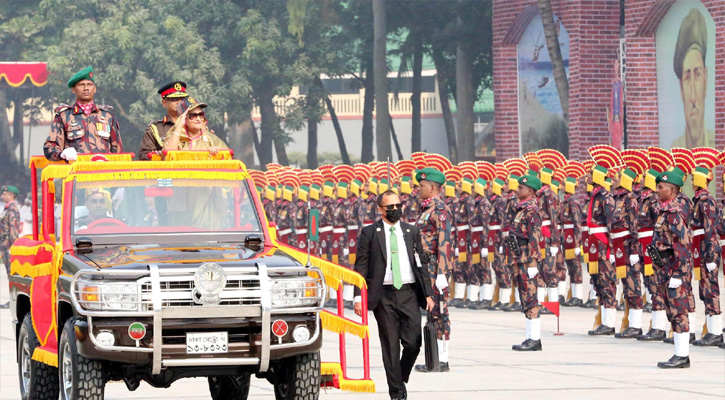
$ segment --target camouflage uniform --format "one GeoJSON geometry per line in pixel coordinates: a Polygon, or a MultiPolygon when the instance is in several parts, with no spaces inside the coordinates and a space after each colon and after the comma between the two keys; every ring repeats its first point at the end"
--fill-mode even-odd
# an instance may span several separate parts
{"type": "Polygon", "coordinates": [[[414,224],[420,212],[419,198],[418,195],[419,190],[416,186],[408,197],[407,202],[403,203],[403,220],[410,224],[414,224]]]}
{"type": "Polygon", "coordinates": [[[431,257],[428,267],[434,294],[435,305],[432,314],[437,330],[437,339],[442,340],[450,340],[450,322],[447,304],[450,290],[447,286],[441,293],[435,285],[435,281],[438,275],[445,275],[449,280],[453,265],[453,255],[451,235],[453,228],[451,213],[441,198],[439,196],[421,201],[421,213],[416,223],[420,230],[424,251],[431,257]]]}
{"type": "MultiPolygon", "coordinates": [[[[456,284],[465,284],[474,285],[471,281],[472,277],[468,275],[469,256],[468,251],[468,247],[470,240],[470,229],[471,231],[470,219],[475,211],[475,203],[471,194],[466,193],[462,193],[455,203],[456,208],[451,210],[456,210],[454,217],[456,233],[456,241],[454,242],[458,255],[453,273],[453,279],[456,284]]],[[[461,294],[456,293],[456,297],[461,298],[461,294]]]]}
{"type": "MultiPolygon", "coordinates": [[[[511,288],[511,271],[509,266],[505,261],[505,254],[499,252],[499,247],[503,245],[502,238],[502,223],[507,203],[507,199],[494,193],[490,200],[491,205],[489,209],[488,220],[484,225],[486,228],[486,244],[488,248],[491,265],[496,276],[496,280],[500,288],[506,289],[511,288]]],[[[503,303],[509,299],[499,300],[503,303]]]]}
{"type": "Polygon", "coordinates": [[[687,224],[687,220],[678,200],[675,199],[662,204],[654,227],[653,243],[659,252],[664,262],[663,266],[654,266],[661,271],[663,281],[659,282],[659,290],[663,295],[668,319],[672,326],[673,331],[677,333],[686,333],[690,331],[688,312],[694,309],[694,298],[691,284],[692,274],[691,263],[689,262],[691,241],[691,232],[687,224]],[[669,278],[681,279],[682,283],[678,288],[669,288],[669,278]]]}
{"type": "Polygon", "coordinates": [[[320,242],[319,255],[326,260],[332,260],[332,246],[333,215],[335,204],[335,199],[327,196],[324,196],[318,203],[320,214],[319,233],[320,231],[320,242]]]}
{"type": "MultiPolygon", "coordinates": [[[[540,270],[547,287],[552,288],[558,288],[559,276],[556,269],[556,257],[551,254],[551,247],[560,247],[560,237],[558,229],[558,199],[551,188],[546,184],[537,192],[538,204],[539,210],[541,214],[542,226],[542,241],[539,245],[545,253],[545,257],[540,270]]],[[[549,299],[549,301],[556,301],[556,299],[549,299]]]]}
{"type": "Polygon", "coordinates": [[[351,256],[356,253],[357,240],[360,229],[362,229],[362,222],[360,216],[360,206],[361,200],[358,196],[352,195],[347,199],[346,204],[347,215],[346,217],[347,229],[346,244],[342,247],[348,249],[348,255],[343,255],[343,265],[354,266],[355,260],[351,256]]]}
{"type": "Polygon", "coordinates": [[[54,161],[62,160],[60,156],[63,150],[72,146],[78,154],[101,153],[121,153],[123,149],[119,124],[111,112],[112,107],[104,105],[97,106],[93,104],[89,115],[85,114],[77,102],[74,106],[63,105],[58,107],[54,110],[55,115],[51,127],[50,133],[44,144],[44,153],[47,159],[54,161]]]}
{"type": "MultiPolygon", "coordinates": [[[[708,316],[721,314],[720,305],[720,297],[718,277],[718,267],[720,262],[721,252],[719,244],[719,237],[715,225],[718,212],[714,198],[710,195],[707,189],[699,189],[695,194],[693,211],[690,223],[693,234],[693,247],[692,251],[694,262],[694,271],[700,270],[699,297],[705,304],[705,312],[708,316]],[[706,265],[712,263],[716,266],[713,271],[709,271],[706,265]]],[[[718,335],[722,332],[713,332],[713,334],[718,335]]]]}
{"type": "Polygon", "coordinates": [[[637,221],[638,229],[638,235],[640,243],[640,258],[644,264],[644,283],[651,297],[652,307],[652,311],[664,311],[665,307],[664,300],[661,293],[658,292],[658,279],[652,266],[652,261],[646,251],[646,246],[651,243],[654,227],[659,211],[660,207],[656,192],[652,191],[651,189],[645,188],[639,198],[641,199],[637,221]]]}
{"type": "Polygon", "coordinates": [[[630,309],[638,310],[643,308],[643,303],[641,289],[641,273],[642,268],[639,262],[634,265],[630,265],[629,255],[635,255],[639,256],[639,243],[636,237],[632,233],[638,230],[636,223],[637,219],[637,202],[634,194],[626,189],[622,188],[618,188],[614,192],[613,198],[614,202],[614,210],[610,233],[614,245],[612,248],[615,253],[616,266],[624,265],[626,275],[622,280],[624,296],[630,309]],[[623,235],[621,249],[618,244],[620,239],[614,239],[618,235],[623,235]]]}
{"type": "Polygon", "coordinates": [[[572,258],[566,257],[566,248],[575,249],[580,247],[582,243],[582,235],[581,231],[582,217],[582,211],[581,206],[574,195],[566,193],[562,202],[560,213],[560,220],[563,228],[561,237],[564,244],[560,252],[564,256],[566,268],[567,269],[571,284],[582,284],[582,278],[581,261],[580,257],[576,255],[572,258]],[[568,234],[569,230],[572,234],[568,234]]]}
{"type": "Polygon", "coordinates": [[[167,134],[176,123],[167,115],[161,119],[150,122],[145,130],[141,141],[141,145],[139,155],[140,160],[151,160],[149,153],[162,150],[165,139],[167,134]]]}
{"type": "Polygon", "coordinates": [[[612,309],[616,309],[617,305],[616,292],[616,272],[613,265],[610,262],[609,257],[611,242],[609,234],[593,231],[593,227],[603,228],[610,232],[613,219],[614,206],[614,202],[610,193],[602,187],[597,185],[592,191],[590,201],[587,218],[587,222],[589,226],[589,243],[590,249],[595,248],[594,252],[590,251],[590,263],[594,262],[591,258],[596,253],[598,268],[597,276],[594,282],[596,292],[600,300],[599,304],[605,308],[612,309]]]}
{"type": "Polygon", "coordinates": [[[10,257],[9,250],[12,245],[19,236],[21,229],[21,222],[19,210],[17,206],[17,201],[13,201],[6,204],[0,216],[0,252],[2,255],[2,260],[9,276],[10,272],[10,257]]]}
{"type": "Polygon", "coordinates": [[[343,259],[344,254],[343,249],[347,242],[347,218],[349,214],[347,198],[337,198],[332,204],[332,223],[333,229],[332,238],[331,261],[337,264],[348,267],[346,257],[343,259]]]}
{"type": "Polygon", "coordinates": [[[542,259],[539,244],[543,237],[541,229],[541,216],[535,197],[517,203],[515,218],[512,222],[510,233],[517,241],[521,251],[521,255],[512,254],[513,275],[517,285],[524,313],[527,319],[538,319],[541,307],[538,302],[536,280],[528,277],[527,268],[537,268],[542,259]]]}
{"type": "Polygon", "coordinates": [[[493,280],[490,266],[487,259],[480,257],[483,240],[488,234],[488,230],[490,214],[491,204],[485,196],[478,196],[471,195],[469,199],[473,207],[470,220],[471,227],[470,256],[466,274],[468,283],[476,286],[487,285],[491,285],[493,280]]]}
{"type": "Polygon", "coordinates": [[[299,248],[300,250],[307,251],[308,221],[308,217],[309,215],[307,202],[297,198],[295,205],[294,232],[295,237],[294,241],[290,240],[292,246],[299,248]]]}
{"type": "Polygon", "coordinates": [[[278,204],[277,211],[277,234],[280,242],[294,246],[293,232],[295,220],[296,208],[293,202],[284,199],[278,204]]]}
{"type": "Polygon", "coordinates": [[[275,202],[266,198],[262,200],[262,202],[266,217],[269,223],[276,223],[277,211],[275,202]]]}

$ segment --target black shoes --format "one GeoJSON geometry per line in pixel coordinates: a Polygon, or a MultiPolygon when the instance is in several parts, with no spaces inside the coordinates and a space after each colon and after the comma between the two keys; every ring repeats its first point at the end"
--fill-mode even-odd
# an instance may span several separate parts
{"type": "Polygon", "coordinates": [[[700,340],[695,340],[692,344],[695,346],[700,346],[704,347],[709,346],[717,346],[721,343],[723,343],[723,335],[715,335],[711,333],[707,333],[706,335],[702,336],[700,340]]]}
{"type": "Polygon", "coordinates": [[[668,361],[664,362],[660,362],[656,365],[660,368],[668,369],[677,368],[690,368],[690,361],[689,357],[681,357],[674,355],[668,361]]]}
{"type": "Polygon", "coordinates": [[[520,351],[542,351],[542,345],[541,340],[527,339],[519,345],[513,345],[511,350],[520,351]]]}
{"type": "Polygon", "coordinates": [[[664,340],[666,336],[666,332],[664,330],[656,329],[651,329],[647,334],[638,336],[636,340],[643,341],[660,341],[664,340]]]}
{"type": "Polygon", "coordinates": [[[497,303],[492,303],[484,307],[485,310],[498,310],[502,309],[502,304],[499,302],[495,302],[497,303]]]}
{"type": "Polygon", "coordinates": [[[553,315],[553,313],[547,308],[543,306],[541,306],[540,314],[543,315],[553,315]]]}
{"type": "Polygon", "coordinates": [[[458,302],[454,305],[454,307],[460,309],[464,308],[468,308],[468,307],[471,302],[470,300],[466,299],[465,300],[458,302]]]}
{"type": "MultiPolygon", "coordinates": [[[[667,337],[663,339],[663,343],[674,344],[674,338],[670,337],[667,337]]],[[[690,337],[689,344],[694,344],[695,340],[695,333],[690,333],[690,337]]]]}
{"type": "Polygon", "coordinates": [[[594,336],[613,335],[615,332],[615,328],[611,327],[608,327],[602,324],[603,325],[599,325],[596,329],[588,331],[588,335],[594,336]]]}
{"type": "Polygon", "coordinates": [[[507,304],[501,307],[501,310],[505,312],[521,312],[522,310],[521,304],[517,302],[513,303],[507,304]]]}
{"type": "Polygon", "coordinates": [[[615,334],[615,338],[636,338],[642,335],[643,333],[642,329],[638,328],[628,327],[623,331],[615,334]]]}
{"type": "Polygon", "coordinates": [[[434,368],[430,369],[424,364],[415,366],[415,370],[419,372],[425,372],[423,373],[434,372],[448,372],[450,371],[449,364],[446,362],[439,362],[438,368],[434,368]]]}
{"type": "Polygon", "coordinates": [[[586,308],[596,309],[598,307],[596,299],[590,299],[590,300],[583,304],[581,307],[586,308]]]}
{"type": "Polygon", "coordinates": [[[560,295],[558,297],[558,301],[560,305],[566,305],[567,302],[564,296],[560,295]]]}
{"type": "Polygon", "coordinates": [[[581,299],[573,297],[568,301],[566,302],[565,306],[572,307],[582,307],[584,303],[583,303],[582,299],[581,299]]]}
{"type": "Polygon", "coordinates": [[[454,298],[448,302],[448,307],[454,307],[459,308],[458,306],[463,303],[463,299],[454,298]]]}
{"type": "Polygon", "coordinates": [[[725,342],[721,342],[723,343],[718,344],[718,348],[723,349],[725,349],[725,342]]]}
{"type": "Polygon", "coordinates": [[[0,304],[0,309],[8,309],[9,307],[9,302],[7,302],[3,304],[0,304]]]}
{"type": "Polygon", "coordinates": [[[490,301],[486,300],[482,300],[484,301],[478,301],[469,303],[468,308],[468,309],[475,310],[481,310],[486,309],[488,308],[485,308],[490,306],[490,301]]]}

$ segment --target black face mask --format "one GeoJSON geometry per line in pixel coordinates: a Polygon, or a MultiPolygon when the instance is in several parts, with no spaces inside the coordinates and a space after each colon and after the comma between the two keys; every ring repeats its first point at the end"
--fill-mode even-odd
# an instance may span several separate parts
{"type": "Polygon", "coordinates": [[[398,208],[394,208],[396,209],[389,210],[385,210],[385,218],[390,222],[393,224],[397,223],[401,218],[402,216],[402,209],[398,208]]]}

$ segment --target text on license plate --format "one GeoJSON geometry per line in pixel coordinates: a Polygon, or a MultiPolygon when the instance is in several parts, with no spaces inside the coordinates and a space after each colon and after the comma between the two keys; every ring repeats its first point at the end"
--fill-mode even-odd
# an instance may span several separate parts
{"type": "Polygon", "coordinates": [[[228,353],[228,332],[204,332],[202,333],[187,333],[186,338],[187,354],[198,354],[221,353],[228,353]]]}

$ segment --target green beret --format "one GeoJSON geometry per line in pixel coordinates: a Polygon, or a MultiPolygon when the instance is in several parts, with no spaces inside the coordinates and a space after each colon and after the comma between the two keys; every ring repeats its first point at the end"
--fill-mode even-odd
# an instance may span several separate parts
{"type": "Polygon", "coordinates": [[[2,192],[6,192],[5,191],[15,194],[16,198],[19,196],[19,191],[16,186],[8,185],[6,185],[2,187],[2,192]]]}
{"type": "Polygon", "coordinates": [[[90,80],[95,82],[93,68],[89,66],[79,71],[70,78],[67,84],[69,88],[73,88],[79,81],[84,80],[90,80]]]}
{"type": "Polygon", "coordinates": [[[438,170],[434,168],[428,167],[417,171],[415,176],[417,181],[421,182],[425,180],[437,183],[443,185],[446,181],[445,175],[438,170]]]}
{"type": "Polygon", "coordinates": [[[679,32],[674,55],[674,71],[678,79],[682,79],[683,66],[684,58],[690,50],[697,50],[702,54],[703,64],[706,58],[707,44],[707,28],[705,19],[701,12],[693,8],[683,20],[679,32]]]}
{"type": "Polygon", "coordinates": [[[684,174],[679,168],[675,168],[675,169],[661,173],[656,179],[657,184],[661,182],[672,184],[681,187],[684,185],[684,174]]]}
{"type": "Polygon", "coordinates": [[[519,178],[517,182],[521,185],[524,185],[531,188],[535,191],[536,191],[540,190],[542,185],[541,181],[538,177],[530,175],[526,175],[524,176],[519,178]]]}

